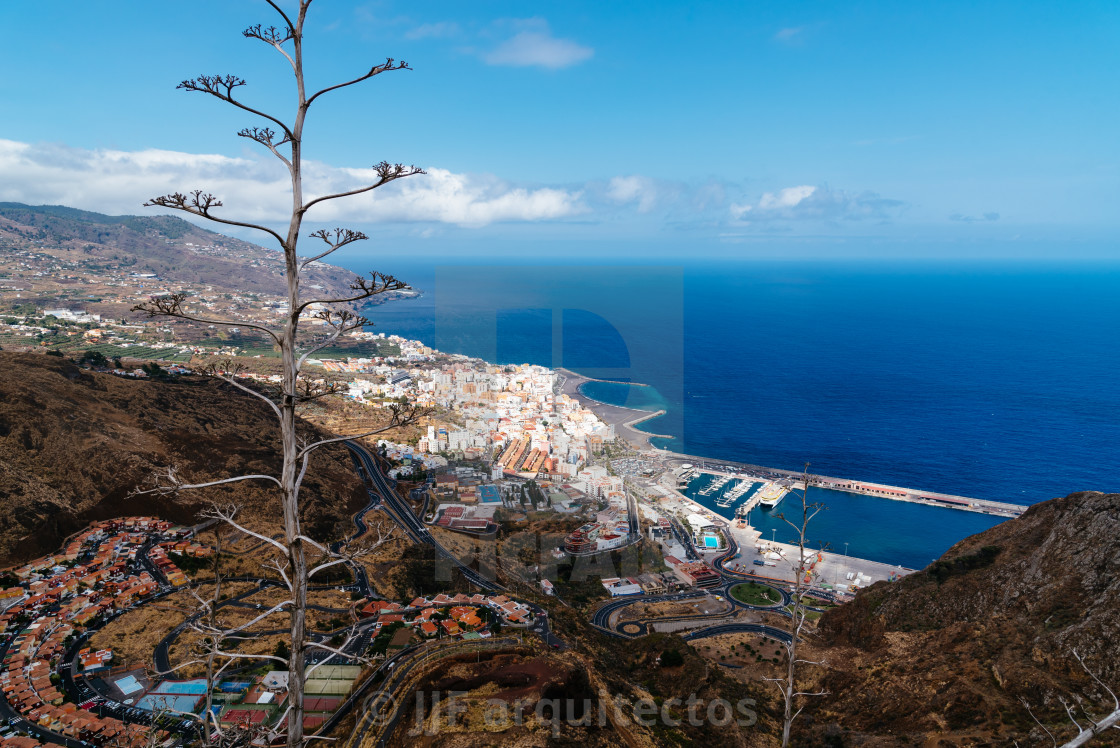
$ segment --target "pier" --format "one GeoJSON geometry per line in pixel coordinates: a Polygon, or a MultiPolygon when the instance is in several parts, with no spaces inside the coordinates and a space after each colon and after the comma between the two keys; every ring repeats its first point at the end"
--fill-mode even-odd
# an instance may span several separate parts
{"type": "Polygon", "coordinates": [[[654,434],[636,429],[634,425],[664,415],[664,410],[652,411],[607,404],[584,395],[578,388],[587,381],[596,381],[635,386],[650,386],[639,383],[632,383],[607,380],[595,380],[563,368],[557,368],[559,377],[557,394],[566,394],[594,412],[603,421],[614,426],[618,435],[643,449],[651,446],[650,438],[674,438],[669,435],[654,434]]]}
{"type": "Polygon", "coordinates": [[[599,379],[582,375],[562,367],[559,367],[554,370],[565,377],[577,378],[581,380],[580,384],[587,381],[614,384],[618,384],[639,387],[650,387],[651,385],[644,383],[605,379],[599,379]]]}
{"type": "MultiPolygon", "coordinates": [[[[925,491],[876,483],[809,474],[809,486],[895,500],[987,514],[1000,517],[1012,518],[1020,516],[1028,507],[1022,505],[961,496],[932,491],[925,491]]],[[[685,455],[652,448],[657,457],[670,469],[691,463],[696,471],[715,475],[741,478],[745,476],[761,481],[772,482],[777,479],[791,479],[799,482],[803,476],[801,472],[765,467],[732,461],[685,455]]]]}

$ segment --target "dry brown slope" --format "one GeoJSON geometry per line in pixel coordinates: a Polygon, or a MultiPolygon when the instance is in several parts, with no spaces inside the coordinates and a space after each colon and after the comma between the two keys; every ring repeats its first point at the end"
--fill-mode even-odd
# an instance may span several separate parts
{"type": "Polygon", "coordinates": [[[1091,694],[1095,689],[1070,654],[1075,648],[1104,680],[1120,691],[1120,494],[1084,492],[1032,506],[1023,516],[961,541],[937,563],[894,584],[881,583],[859,594],[854,602],[827,614],[820,625],[827,655],[834,665],[826,679],[831,696],[812,710],[819,725],[835,721],[865,737],[907,734],[937,735],[944,745],[1010,745],[1017,737],[1024,746],[1034,738],[1022,738],[1036,726],[1019,700],[1024,697],[1044,721],[1063,728],[1069,725],[1056,700],[1060,694],[1091,694]]]}
{"type": "MultiPolygon", "coordinates": [[[[211,501],[238,501],[259,521],[275,517],[276,494],[263,481],[183,493],[180,498],[128,497],[129,493],[153,474],[174,465],[181,479],[198,482],[245,473],[278,473],[278,427],[266,404],[217,380],[188,376],[175,381],[142,381],[84,371],[66,359],[41,355],[0,352],[0,565],[8,565],[57,548],[60,540],[93,519],[126,514],[159,515],[179,522],[194,522],[197,511],[211,501]]],[[[364,493],[344,448],[334,447],[316,452],[301,497],[311,533],[325,538],[347,529],[349,514],[365,503],[364,493]]]]}

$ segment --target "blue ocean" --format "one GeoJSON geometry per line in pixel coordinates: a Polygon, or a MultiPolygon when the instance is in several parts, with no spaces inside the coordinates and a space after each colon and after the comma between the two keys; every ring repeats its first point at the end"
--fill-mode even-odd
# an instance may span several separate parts
{"type": "MultiPolygon", "coordinates": [[[[1085,490],[1120,491],[1120,264],[1056,264],[692,261],[679,264],[584,264],[389,260],[385,267],[423,292],[422,297],[368,308],[375,330],[415,338],[439,348],[499,362],[563,366],[589,376],[651,385],[588,383],[583,393],[599,401],[667,414],[641,424],[663,449],[796,470],[809,462],[814,473],[1026,504],[1085,490]]],[[[816,497],[829,507],[811,526],[816,543],[854,555],[921,568],[958,540],[996,523],[984,515],[823,491],[816,497]]],[[[760,528],[782,540],[784,529],[770,518],[754,518],[760,528]]],[[[356,259],[348,264],[358,272],[372,269],[356,259]]]]}

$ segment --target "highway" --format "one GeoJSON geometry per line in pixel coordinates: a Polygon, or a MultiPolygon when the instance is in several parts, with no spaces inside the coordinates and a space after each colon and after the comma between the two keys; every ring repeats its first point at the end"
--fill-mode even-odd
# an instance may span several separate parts
{"type": "Polygon", "coordinates": [[[414,543],[429,545],[434,548],[437,557],[452,563],[469,583],[484,591],[495,592],[505,589],[502,585],[486,577],[461,563],[459,559],[442,547],[431,534],[420,518],[415,515],[405,500],[397,495],[395,489],[378,465],[377,460],[361,445],[351,441],[343,442],[360,463],[362,476],[371,480],[374,488],[380,495],[381,505],[414,543]]]}
{"type": "MultiPolygon", "coordinates": [[[[507,590],[504,586],[468,567],[436,541],[420,518],[415,515],[404,499],[399,496],[373,456],[358,443],[347,441],[345,445],[351,450],[361,468],[362,475],[369,478],[380,495],[381,505],[412,541],[432,546],[437,556],[453,564],[468,582],[486,592],[493,593],[507,590]]],[[[533,613],[535,621],[525,630],[539,635],[548,646],[554,649],[564,649],[568,646],[551,632],[547,611],[539,606],[525,602],[533,613]]]]}
{"type": "Polygon", "coordinates": [[[640,525],[639,512],[636,498],[631,491],[627,490],[626,493],[628,501],[628,510],[629,532],[631,541],[640,540],[640,525]]]}
{"type": "Polygon", "coordinates": [[[636,603],[652,603],[684,600],[704,597],[708,594],[699,590],[689,592],[649,596],[645,595],[629,596],[609,601],[598,608],[591,617],[591,624],[606,634],[622,638],[629,638],[610,627],[609,620],[613,613],[636,603]]]}
{"type": "Polygon", "coordinates": [[[692,541],[691,534],[684,530],[681,526],[678,520],[674,517],[670,516],[669,518],[672,532],[674,536],[681,545],[685,548],[687,559],[681,560],[694,561],[700,561],[700,556],[692,541]]]}

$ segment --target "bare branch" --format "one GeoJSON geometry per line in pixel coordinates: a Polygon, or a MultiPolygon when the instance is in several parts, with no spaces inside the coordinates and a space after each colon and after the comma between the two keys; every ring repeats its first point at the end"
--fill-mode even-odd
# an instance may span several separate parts
{"type": "Polygon", "coordinates": [[[286,563],[281,562],[281,560],[275,558],[264,564],[269,568],[271,568],[277,571],[288,590],[292,592],[293,586],[286,572],[286,563]]]}
{"type": "Polygon", "coordinates": [[[176,87],[188,91],[206,93],[248,112],[273,122],[279,126],[290,139],[293,131],[280,119],[242,103],[233,97],[233,89],[247,84],[245,80],[233,75],[217,75],[213,76],[201,75],[193,79],[183,81],[176,87]]]}
{"type": "Polygon", "coordinates": [[[409,289],[408,285],[394,276],[378,272],[371,272],[369,279],[359,276],[349,285],[350,289],[356,293],[350,297],[330,299],[315,299],[302,302],[299,307],[300,311],[313,304],[344,304],[362,300],[391,291],[409,289]]]}
{"type": "Polygon", "coordinates": [[[1075,649],[1070,649],[1073,655],[1082,668],[1100,687],[1104,689],[1113,700],[1113,705],[1115,709],[1120,709],[1120,699],[1114,691],[1108,686],[1087,666],[1082,657],[1075,649]]]}
{"type": "Polygon", "coordinates": [[[298,496],[309,465],[309,455],[304,455],[301,460],[301,466],[295,481],[293,491],[298,502],[298,496]]]}
{"type": "Polygon", "coordinates": [[[245,128],[236,133],[240,137],[244,137],[255,141],[263,145],[267,148],[291,170],[292,165],[290,160],[279,152],[278,148],[290,142],[288,137],[284,136],[278,141],[275,140],[275,132],[267,128],[261,128],[253,127],[251,128],[245,128]]]}
{"type": "Polygon", "coordinates": [[[179,292],[164,295],[149,297],[149,301],[131,307],[130,311],[142,312],[150,318],[163,316],[176,318],[206,324],[234,327],[242,327],[259,330],[269,335],[276,343],[280,342],[276,334],[265,327],[248,323],[215,319],[202,318],[183,310],[182,305],[189,295],[179,292]]]}
{"type": "Polygon", "coordinates": [[[327,547],[305,535],[301,534],[296,536],[296,539],[310,545],[323,553],[329,553],[327,547]]]}
{"type": "Polygon", "coordinates": [[[358,434],[329,438],[315,442],[305,447],[298,454],[302,456],[328,444],[368,437],[395,428],[414,424],[422,418],[429,414],[429,409],[411,404],[393,404],[388,407],[392,414],[390,423],[377,429],[358,434]]]}
{"type": "Polygon", "coordinates": [[[198,489],[251,480],[265,480],[273,482],[278,486],[282,487],[280,480],[273,476],[264,474],[251,474],[195,484],[185,484],[176,475],[174,467],[170,466],[167,470],[168,485],[133,492],[129,495],[133,497],[152,494],[157,495],[168,495],[181,491],[198,489]]]}
{"type": "Polygon", "coordinates": [[[357,315],[345,309],[336,311],[324,309],[314,314],[312,318],[321,320],[332,329],[331,333],[321,340],[313,344],[302,353],[297,363],[297,369],[301,369],[307,358],[316,352],[330,345],[346,333],[364,327],[370,321],[363,316],[357,315]]]}
{"type": "Polygon", "coordinates": [[[193,190],[187,195],[178,192],[153,198],[143,204],[146,207],[164,207],[178,210],[202,217],[217,223],[248,228],[268,233],[276,239],[283,248],[284,241],[279,234],[267,227],[262,225],[221,218],[214,215],[209,212],[212,208],[221,207],[223,203],[212,196],[204,193],[200,190],[193,190]]]}
{"type": "Polygon", "coordinates": [[[290,25],[287,30],[282,32],[274,27],[263,28],[260,23],[243,31],[243,35],[248,38],[255,38],[270,45],[284,56],[292,67],[293,71],[297,71],[297,64],[290,54],[283,48],[283,44],[295,38],[297,33],[290,25]]]}
{"type": "Polygon", "coordinates": [[[1084,728],[1075,719],[1073,710],[1069,702],[1064,697],[1060,697],[1060,702],[1064,708],[1070,720],[1078,729],[1079,735],[1085,732],[1084,728]]]}
{"type": "Polygon", "coordinates": [[[368,239],[367,235],[362,232],[348,229],[336,228],[333,232],[333,237],[330,231],[323,229],[311,233],[308,237],[321,239],[328,245],[329,249],[302,261],[300,267],[302,269],[311,263],[316,261],[351,243],[368,239]]]}
{"type": "Polygon", "coordinates": [[[1057,742],[1054,736],[1037,717],[1032,711],[1029,702],[1021,696],[1020,701],[1036,724],[1041,728],[1052,741],[1053,746],[1057,746],[1057,742]]]}
{"type": "MultiPolygon", "coordinates": [[[[312,641],[308,643],[308,647],[323,650],[339,656],[343,658],[350,658],[354,656],[342,650],[319,642],[312,641]]],[[[309,675],[315,669],[315,665],[308,670],[309,675]]],[[[367,658],[358,657],[357,659],[362,660],[367,658]]],[[[317,666],[323,663],[316,663],[317,666]]]]}
{"type": "Polygon", "coordinates": [[[278,417],[281,417],[280,409],[272,399],[265,395],[236,381],[233,376],[228,376],[216,372],[209,375],[228,383],[241,390],[262,400],[267,403],[278,417]]]}
{"type": "Polygon", "coordinates": [[[274,0],[265,0],[283,19],[286,25],[291,38],[295,38],[297,34],[297,29],[288,16],[274,0]]]}
{"type": "Polygon", "coordinates": [[[237,522],[235,518],[240,508],[233,504],[224,506],[214,506],[200,513],[201,517],[217,519],[233,527],[241,532],[271,545],[276,548],[282,553],[286,553],[287,549],[285,544],[275,539],[249,529],[237,522]]]}
{"type": "Polygon", "coordinates": [[[290,26],[282,31],[273,26],[265,27],[261,24],[257,24],[244,30],[243,35],[248,38],[254,38],[262,41],[272,46],[283,44],[294,37],[294,31],[290,26]]]}
{"type": "Polygon", "coordinates": [[[388,58],[385,63],[371,67],[369,71],[363,75],[349,81],[331,86],[321,90],[312,95],[307,101],[308,106],[318,97],[329,92],[356,84],[366,80],[384,72],[399,70],[411,70],[411,68],[406,62],[402,61],[397,62],[392,58],[388,58]]]}
{"type": "Polygon", "coordinates": [[[413,166],[405,166],[401,164],[391,164],[383,161],[373,167],[379,178],[377,182],[367,186],[344,192],[322,196],[304,204],[300,212],[305,213],[312,207],[321,202],[364,193],[378,188],[392,181],[409,176],[426,173],[423,169],[413,166]]]}
{"type": "Polygon", "coordinates": [[[315,382],[304,379],[297,381],[297,391],[289,394],[293,401],[297,403],[304,403],[311,402],[332,395],[339,394],[342,390],[340,385],[334,382],[330,383],[315,382]]]}
{"type": "Polygon", "coordinates": [[[348,563],[350,559],[343,557],[338,557],[328,562],[312,567],[308,572],[308,578],[310,579],[318,573],[328,568],[341,564],[348,563]]]}

